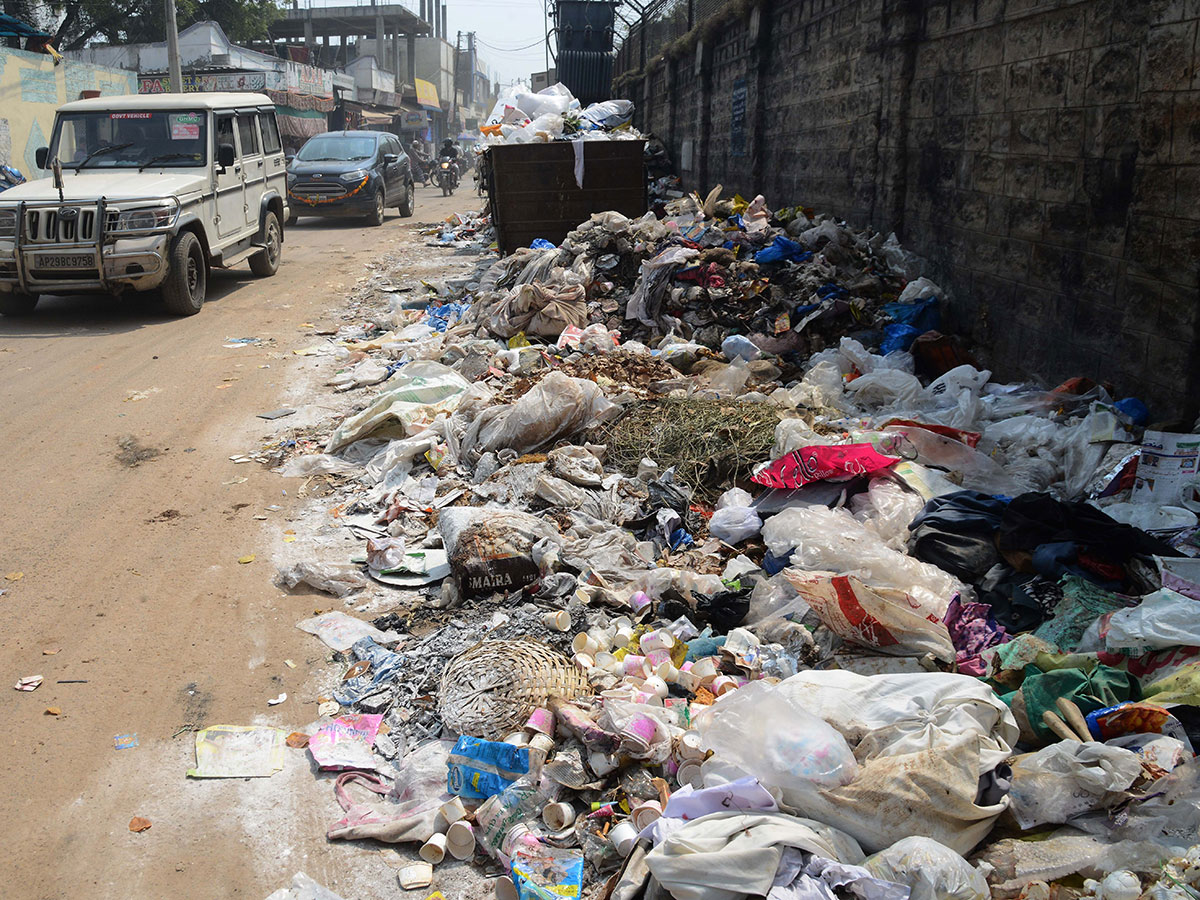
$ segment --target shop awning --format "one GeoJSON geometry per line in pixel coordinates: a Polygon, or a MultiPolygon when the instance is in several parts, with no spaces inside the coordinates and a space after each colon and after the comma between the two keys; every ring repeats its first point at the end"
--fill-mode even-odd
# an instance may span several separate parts
{"type": "Polygon", "coordinates": [[[414,82],[417,95],[418,105],[426,109],[440,112],[441,108],[436,87],[433,83],[420,79],[415,79],[414,82]]]}

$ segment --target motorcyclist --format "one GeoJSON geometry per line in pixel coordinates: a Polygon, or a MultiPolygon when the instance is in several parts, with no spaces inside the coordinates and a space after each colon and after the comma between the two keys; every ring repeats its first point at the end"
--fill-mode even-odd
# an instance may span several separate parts
{"type": "Polygon", "coordinates": [[[439,151],[439,162],[447,159],[451,161],[451,170],[453,173],[454,186],[457,187],[460,175],[459,166],[459,150],[451,138],[446,138],[439,151]]]}

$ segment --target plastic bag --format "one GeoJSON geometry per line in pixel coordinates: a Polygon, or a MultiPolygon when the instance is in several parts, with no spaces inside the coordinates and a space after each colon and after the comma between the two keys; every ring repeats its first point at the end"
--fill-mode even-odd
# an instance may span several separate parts
{"type": "Polygon", "coordinates": [[[580,114],[582,119],[601,129],[612,130],[631,122],[634,114],[634,104],[628,100],[608,100],[594,103],[585,108],[580,114]]]}
{"type": "Polygon", "coordinates": [[[856,378],[847,384],[846,388],[859,404],[878,408],[887,406],[906,408],[914,404],[920,396],[923,388],[919,380],[913,375],[897,369],[882,369],[856,378]]]}
{"type": "Polygon", "coordinates": [[[910,900],[990,900],[991,894],[986,877],[956,852],[934,840],[922,837],[909,837],[897,842],[890,847],[871,856],[862,865],[876,877],[889,881],[907,885],[910,889],[910,900]]]}
{"type": "Polygon", "coordinates": [[[557,339],[567,327],[581,328],[587,324],[585,288],[580,284],[522,284],[514,287],[495,309],[488,321],[488,330],[497,337],[510,338],[520,333],[557,339]]]}
{"type": "Polygon", "coordinates": [[[898,457],[888,457],[878,453],[871,444],[814,445],[802,447],[758,470],[751,478],[755,483],[774,488],[797,488],[817,481],[832,480],[845,480],[852,476],[867,474],[884,469],[900,461],[898,457]]]}
{"type": "Polygon", "coordinates": [[[1121,792],[1129,788],[1142,771],[1141,758],[1132,751],[1099,743],[1062,740],[1031,755],[1017,758],[1012,765],[1011,789],[1012,813],[1023,830],[1047,823],[1064,823],[1081,814],[1125,799],[1121,792]]]}
{"type": "Polygon", "coordinates": [[[487,409],[477,417],[463,439],[463,447],[473,464],[484,452],[510,448],[520,453],[531,452],[586,428],[605,422],[619,411],[619,407],[605,398],[599,386],[594,381],[566,376],[560,372],[552,372],[514,403],[487,409]]]}
{"type": "Polygon", "coordinates": [[[790,568],[784,571],[785,576],[825,626],[846,641],[891,655],[906,656],[922,656],[929,653],[948,663],[955,661],[956,652],[946,627],[933,613],[919,604],[912,595],[900,590],[869,587],[853,576],[837,575],[831,572],[811,572],[790,568]]]}
{"type": "Polygon", "coordinates": [[[762,527],[762,520],[756,511],[750,507],[730,506],[715,510],[709,524],[709,532],[715,538],[731,545],[735,545],[759,533],[762,527]]]}
{"type": "Polygon", "coordinates": [[[844,738],[828,725],[782,695],[771,685],[757,681],[729,694],[698,716],[694,727],[701,735],[705,748],[715,752],[702,768],[705,785],[711,787],[749,775],[756,777],[764,787],[779,792],[785,805],[799,809],[807,797],[819,789],[848,784],[856,777],[858,766],[844,738]]]}
{"type": "Polygon", "coordinates": [[[324,452],[333,453],[340,448],[371,435],[402,437],[421,431],[441,412],[452,412],[472,385],[454,370],[435,362],[419,360],[408,364],[389,383],[389,387],[364,410],[342,422],[329,438],[324,452]]]}
{"type": "Polygon", "coordinates": [[[1107,619],[1107,630],[1104,636],[1105,646],[1110,650],[1127,649],[1138,655],[1154,650],[1177,646],[1200,646],[1200,602],[1170,589],[1165,588],[1146,596],[1138,606],[1113,612],[1107,619]]]}
{"type": "Polygon", "coordinates": [[[912,558],[888,547],[845,509],[832,510],[822,507],[789,508],[769,519],[763,526],[763,539],[774,557],[783,558],[792,553],[791,564],[800,568],[852,575],[873,589],[890,589],[908,593],[925,613],[940,622],[952,597],[967,590],[962,583],[936,567],[912,558]]]}
{"type": "Polygon", "coordinates": [[[519,589],[536,581],[539,576],[539,568],[532,555],[533,545],[544,538],[559,539],[558,533],[550,524],[535,516],[513,510],[466,507],[455,507],[442,510],[437,523],[460,594],[466,599],[519,589]]]}
{"type": "Polygon", "coordinates": [[[290,459],[276,471],[283,477],[305,477],[321,474],[356,475],[364,471],[362,466],[332,455],[322,453],[294,457],[290,459]]]}
{"type": "Polygon", "coordinates": [[[939,299],[945,299],[945,292],[935,283],[926,277],[919,277],[906,285],[898,298],[898,303],[907,303],[928,297],[933,297],[939,299]]]}
{"type": "Polygon", "coordinates": [[[455,744],[452,752],[447,761],[447,789],[449,793],[472,799],[485,799],[500,793],[530,771],[529,747],[518,747],[502,742],[489,741],[467,736],[460,736],[455,744]]]}
{"type": "Polygon", "coordinates": [[[756,360],[762,357],[762,351],[745,335],[730,335],[723,340],[721,347],[722,354],[731,362],[739,358],[745,361],[756,360]]]}
{"type": "Polygon", "coordinates": [[[867,492],[854,495],[850,501],[850,508],[855,518],[868,530],[875,533],[889,547],[898,551],[904,551],[909,537],[909,525],[925,506],[925,500],[918,494],[909,490],[889,477],[872,478],[867,492]]]}
{"type": "Polygon", "coordinates": [[[340,597],[344,597],[367,586],[368,581],[357,568],[347,565],[334,565],[310,562],[297,562],[288,567],[279,569],[276,576],[276,584],[291,589],[302,583],[321,591],[340,597]]]}

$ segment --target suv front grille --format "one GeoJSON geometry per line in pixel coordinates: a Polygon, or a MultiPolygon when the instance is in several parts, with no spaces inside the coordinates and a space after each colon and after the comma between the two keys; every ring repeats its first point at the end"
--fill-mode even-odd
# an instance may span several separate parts
{"type": "Polygon", "coordinates": [[[65,243],[86,242],[94,240],[97,213],[95,208],[67,207],[44,207],[26,210],[25,240],[32,244],[45,243],[65,243]],[[74,215],[64,217],[60,211],[65,208],[69,208],[77,211],[74,215]]]}

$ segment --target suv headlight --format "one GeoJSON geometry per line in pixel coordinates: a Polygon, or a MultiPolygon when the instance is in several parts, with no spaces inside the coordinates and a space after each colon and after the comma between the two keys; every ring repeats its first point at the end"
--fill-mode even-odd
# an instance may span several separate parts
{"type": "Polygon", "coordinates": [[[289,172],[286,177],[288,185],[294,184],[297,180],[297,175],[289,172]]]}
{"type": "Polygon", "coordinates": [[[147,231],[169,227],[173,224],[178,212],[178,205],[174,203],[165,203],[157,206],[121,211],[117,216],[114,224],[108,229],[110,233],[118,233],[147,231]]]}
{"type": "Polygon", "coordinates": [[[351,183],[361,181],[368,177],[369,173],[366,170],[360,169],[345,173],[340,176],[340,181],[351,183]]]}
{"type": "Polygon", "coordinates": [[[17,226],[18,218],[16,209],[0,209],[0,238],[15,238],[17,233],[17,226]]]}

